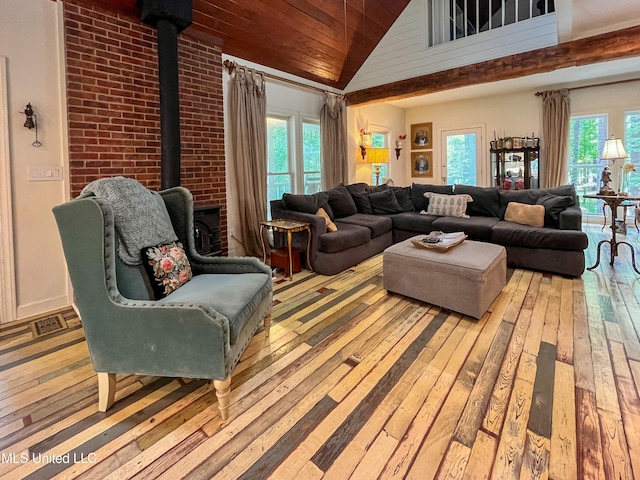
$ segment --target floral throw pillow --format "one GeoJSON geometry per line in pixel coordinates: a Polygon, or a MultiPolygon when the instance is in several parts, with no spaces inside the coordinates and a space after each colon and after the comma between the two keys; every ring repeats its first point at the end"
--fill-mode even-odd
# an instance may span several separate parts
{"type": "Polygon", "coordinates": [[[142,250],[143,256],[146,260],[145,265],[152,278],[152,284],[157,297],[161,298],[171,293],[187,282],[192,278],[192,272],[188,258],[185,253],[183,246],[180,242],[169,243],[151,247],[147,247],[142,250]]]}

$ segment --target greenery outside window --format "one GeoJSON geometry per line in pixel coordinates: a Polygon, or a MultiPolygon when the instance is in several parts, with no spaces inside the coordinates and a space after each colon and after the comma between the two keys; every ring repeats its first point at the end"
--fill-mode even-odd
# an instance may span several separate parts
{"type": "Polygon", "coordinates": [[[296,115],[268,115],[267,120],[267,214],[270,218],[270,210],[268,203],[272,200],[281,199],[284,193],[312,194],[321,190],[321,145],[319,120],[306,118],[300,121],[296,115]]]}
{"type": "MultiPolygon", "coordinates": [[[[625,136],[624,134],[625,147],[629,158],[625,160],[625,163],[630,162],[635,166],[635,171],[631,172],[629,176],[629,184],[630,188],[628,193],[632,196],[640,196],[640,110],[635,111],[625,112],[625,136]]],[[[627,209],[629,215],[634,215],[633,209],[627,209]]]]}
{"type": "Polygon", "coordinates": [[[602,213],[602,202],[594,199],[586,199],[582,198],[584,194],[594,193],[599,190],[601,173],[606,163],[600,157],[606,139],[608,135],[607,128],[608,118],[606,114],[595,114],[597,115],[572,116],[570,122],[569,147],[569,182],[575,185],[577,195],[581,197],[580,202],[584,213],[602,213]]]}
{"type": "MultiPolygon", "coordinates": [[[[293,175],[291,162],[290,133],[290,120],[286,118],[274,117],[267,117],[267,200],[269,201],[282,198],[283,193],[288,192],[292,192],[293,180],[293,175]]],[[[267,208],[268,215],[271,210],[267,208]]]]}
{"type": "Polygon", "coordinates": [[[312,194],[321,191],[321,147],[320,126],[318,121],[306,120],[302,122],[302,146],[303,168],[303,189],[305,194],[312,194]]]}

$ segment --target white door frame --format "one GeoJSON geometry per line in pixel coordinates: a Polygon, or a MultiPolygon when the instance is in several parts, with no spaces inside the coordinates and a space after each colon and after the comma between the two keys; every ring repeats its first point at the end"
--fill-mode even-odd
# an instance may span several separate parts
{"type": "Polygon", "coordinates": [[[490,185],[489,168],[486,158],[486,146],[484,145],[485,129],[485,125],[474,125],[467,128],[453,129],[445,129],[440,131],[441,144],[441,173],[442,183],[446,185],[447,173],[447,147],[446,136],[451,135],[476,134],[477,138],[476,147],[476,180],[478,186],[483,186],[490,185]]]}
{"type": "Polygon", "coordinates": [[[13,237],[13,227],[11,195],[11,174],[8,121],[9,117],[7,94],[7,63],[5,57],[0,57],[0,264],[1,268],[0,279],[0,322],[5,323],[16,319],[16,300],[13,237]]]}

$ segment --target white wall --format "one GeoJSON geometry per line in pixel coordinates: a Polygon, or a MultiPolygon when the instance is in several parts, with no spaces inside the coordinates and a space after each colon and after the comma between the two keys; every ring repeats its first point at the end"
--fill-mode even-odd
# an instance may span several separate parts
{"type": "Polygon", "coordinates": [[[441,135],[444,130],[450,130],[480,127],[484,129],[485,135],[481,142],[482,162],[485,167],[484,178],[477,183],[486,186],[490,185],[489,158],[489,142],[495,134],[498,138],[506,136],[540,136],[542,127],[541,115],[542,111],[540,98],[535,96],[535,91],[528,91],[514,93],[412,108],[406,110],[406,130],[409,131],[411,124],[433,122],[433,151],[434,177],[425,182],[417,181],[415,183],[442,183],[442,177],[447,175],[442,166],[443,156],[442,152],[441,135]]]}
{"type": "Polygon", "coordinates": [[[69,301],[66,267],[57,230],[51,208],[66,199],[65,181],[32,182],[27,177],[28,166],[53,167],[67,167],[66,146],[66,106],[64,102],[64,62],[61,19],[62,3],[48,0],[0,0],[0,56],[7,57],[9,149],[11,173],[14,254],[15,262],[17,319],[68,305],[69,301]],[[23,127],[25,116],[22,112],[29,101],[37,114],[39,138],[43,145],[39,148],[32,147],[36,132],[23,127]]]}
{"type": "MultiPolygon", "coordinates": [[[[362,158],[359,146],[360,140],[359,132],[361,128],[370,129],[377,131],[389,131],[389,137],[390,159],[388,165],[388,177],[392,179],[396,185],[408,185],[409,165],[409,155],[406,147],[401,151],[399,159],[396,159],[394,144],[399,135],[407,133],[405,126],[405,110],[385,103],[356,107],[349,107],[347,113],[349,176],[349,182],[364,182],[370,184],[372,177],[372,166],[366,163],[362,158]]],[[[404,144],[408,146],[409,141],[404,144]]]]}
{"type": "MultiPolygon", "coordinates": [[[[518,92],[411,108],[406,110],[406,123],[405,130],[409,131],[411,123],[433,122],[434,150],[434,178],[427,183],[440,183],[443,176],[441,134],[443,130],[484,126],[486,134],[482,141],[483,161],[489,174],[485,176],[483,185],[490,185],[489,158],[489,142],[495,134],[498,138],[506,136],[541,136],[542,128],[542,99],[535,96],[536,89],[518,92]]],[[[571,89],[571,116],[607,113],[608,117],[609,134],[622,138],[624,134],[624,111],[640,110],[640,80],[610,85],[571,89]]],[[[541,179],[545,166],[545,140],[541,137],[541,179]]],[[[614,184],[617,185],[619,169],[614,171],[614,184]]],[[[552,90],[558,87],[551,85],[544,89],[552,90]]],[[[562,85],[570,89],[572,85],[562,85]]]]}
{"type": "Polygon", "coordinates": [[[346,87],[345,91],[349,92],[441,71],[550,46],[557,45],[557,28],[555,14],[544,15],[464,38],[434,46],[428,48],[427,27],[430,16],[427,6],[427,0],[412,0],[403,11],[346,87]]]}

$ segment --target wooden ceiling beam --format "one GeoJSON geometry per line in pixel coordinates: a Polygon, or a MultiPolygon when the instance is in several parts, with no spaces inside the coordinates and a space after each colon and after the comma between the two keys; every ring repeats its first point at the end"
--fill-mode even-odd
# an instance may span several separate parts
{"type": "Polygon", "coordinates": [[[640,25],[629,28],[522,53],[469,65],[347,93],[345,97],[347,105],[357,105],[408,98],[472,85],[516,78],[576,66],[582,66],[607,61],[640,56],[640,25]]]}

